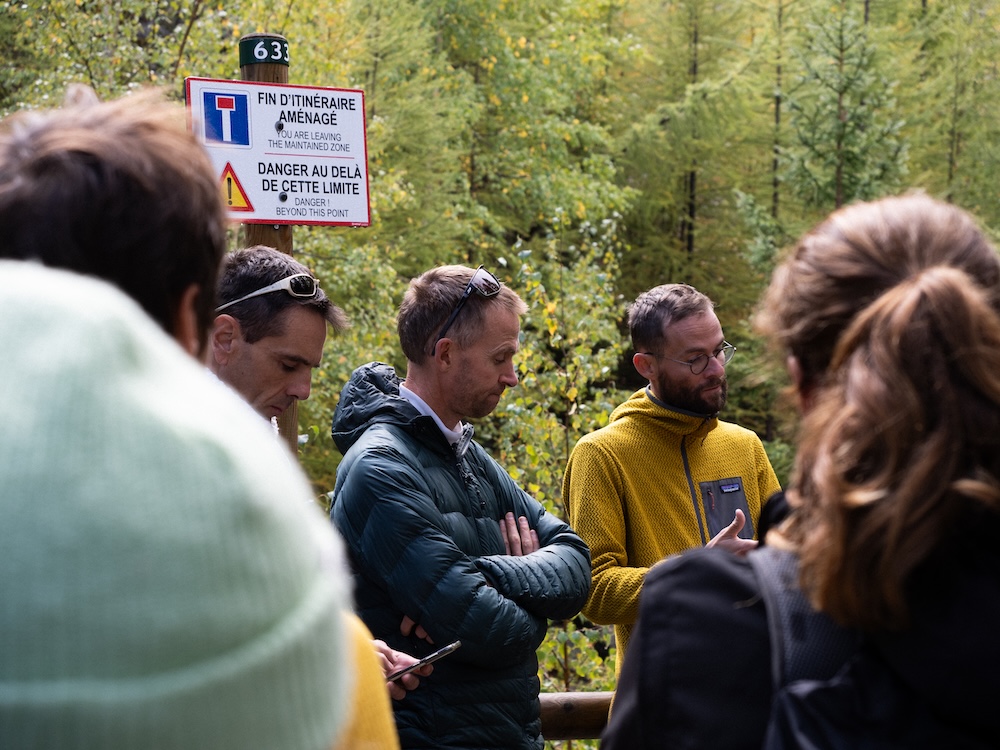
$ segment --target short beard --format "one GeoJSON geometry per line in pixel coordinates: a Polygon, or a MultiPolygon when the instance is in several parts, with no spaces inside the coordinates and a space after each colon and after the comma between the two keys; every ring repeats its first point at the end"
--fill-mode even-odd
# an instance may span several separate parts
{"type": "Polygon", "coordinates": [[[723,409],[726,403],[728,394],[728,382],[724,374],[721,379],[703,383],[699,390],[671,384],[666,378],[661,378],[657,384],[660,398],[665,404],[687,412],[702,415],[715,415],[723,409]],[[721,388],[717,395],[710,400],[702,397],[701,390],[718,385],[721,380],[721,388]]]}

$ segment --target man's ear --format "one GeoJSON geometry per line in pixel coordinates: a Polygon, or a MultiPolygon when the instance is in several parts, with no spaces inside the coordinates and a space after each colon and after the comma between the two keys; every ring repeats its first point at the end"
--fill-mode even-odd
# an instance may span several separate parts
{"type": "Polygon", "coordinates": [[[437,342],[432,359],[444,366],[450,366],[452,362],[455,353],[452,340],[448,338],[443,338],[437,342]]]}
{"type": "Polygon", "coordinates": [[[637,352],[633,354],[632,362],[637,372],[646,380],[652,380],[654,373],[653,356],[651,355],[637,352]]]}
{"type": "Polygon", "coordinates": [[[192,284],[183,291],[174,315],[172,331],[173,336],[183,349],[196,358],[201,354],[203,346],[203,339],[199,325],[196,307],[200,292],[200,287],[196,284],[192,284]]]}
{"type": "Polygon", "coordinates": [[[216,316],[209,337],[209,365],[213,370],[218,366],[226,365],[233,355],[235,348],[242,339],[242,333],[238,320],[230,315],[224,313],[216,316]]]}

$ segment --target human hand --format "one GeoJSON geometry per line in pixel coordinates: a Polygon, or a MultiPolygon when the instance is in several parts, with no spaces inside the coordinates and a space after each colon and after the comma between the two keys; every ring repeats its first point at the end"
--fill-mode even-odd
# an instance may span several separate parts
{"type": "Polygon", "coordinates": [[[707,543],[706,547],[719,547],[740,556],[744,555],[758,546],[758,541],[750,539],[744,539],[737,536],[745,524],[745,516],[742,510],[736,509],[734,520],[707,543]]]}
{"type": "MultiPolygon", "coordinates": [[[[384,677],[392,673],[405,668],[419,661],[417,658],[405,653],[396,651],[380,640],[373,640],[372,642],[375,648],[384,677]]],[[[433,664],[427,664],[422,667],[393,681],[387,681],[386,685],[391,698],[395,700],[402,700],[408,691],[416,689],[419,685],[419,676],[428,676],[433,670],[433,664]]]]}
{"type": "Polygon", "coordinates": [[[423,627],[418,624],[408,616],[404,615],[400,627],[401,635],[408,636],[412,633],[418,638],[425,640],[430,644],[434,643],[433,639],[429,636],[423,627]]]}
{"type": "Polygon", "coordinates": [[[499,521],[501,534],[503,538],[505,547],[505,554],[513,556],[525,556],[539,549],[540,545],[537,532],[529,527],[526,517],[521,516],[515,520],[513,512],[508,512],[503,520],[499,521]]]}

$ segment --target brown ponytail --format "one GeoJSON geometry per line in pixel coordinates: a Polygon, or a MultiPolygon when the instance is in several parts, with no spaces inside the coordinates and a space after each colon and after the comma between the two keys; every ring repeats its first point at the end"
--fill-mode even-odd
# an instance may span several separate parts
{"type": "Polygon", "coordinates": [[[800,360],[814,405],[803,419],[790,501],[797,508],[792,522],[781,530],[784,540],[800,552],[803,585],[816,605],[843,623],[871,629],[896,628],[907,621],[906,584],[912,572],[942,544],[971,505],[1000,511],[1000,317],[997,313],[1000,265],[995,251],[965,212],[919,195],[853,206],[839,212],[805,238],[775,276],[761,318],[761,325],[800,360]]]}

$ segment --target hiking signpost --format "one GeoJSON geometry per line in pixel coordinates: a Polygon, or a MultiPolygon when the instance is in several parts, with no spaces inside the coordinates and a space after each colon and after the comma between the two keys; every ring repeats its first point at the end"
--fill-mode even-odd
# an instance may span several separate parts
{"type": "MultiPolygon", "coordinates": [[[[370,210],[364,93],[354,89],[293,85],[288,83],[289,43],[282,35],[259,33],[242,36],[239,45],[241,81],[189,77],[184,83],[192,130],[205,148],[218,173],[219,187],[230,219],[242,224],[242,246],[267,245],[293,256],[292,225],[370,226],[370,210]]],[[[279,431],[294,452],[297,448],[298,428],[295,403],[278,420],[279,431]]]]}
{"type": "Polygon", "coordinates": [[[193,78],[186,79],[186,93],[196,134],[201,139],[218,171],[223,196],[231,217],[245,223],[367,226],[370,221],[363,92],[356,90],[193,78]]]}
{"type": "MultiPolygon", "coordinates": [[[[194,132],[205,147],[218,172],[220,188],[231,218],[245,224],[285,224],[367,226],[370,222],[364,95],[361,90],[293,85],[282,82],[251,80],[232,81],[192,77],[185,80],[185,91],[194,132]]],[[[241,66],[244,70],[257,65],[284,67],[287,82],[288,46],[284,38],[265,34],[240,41],[241,66]]]]}

